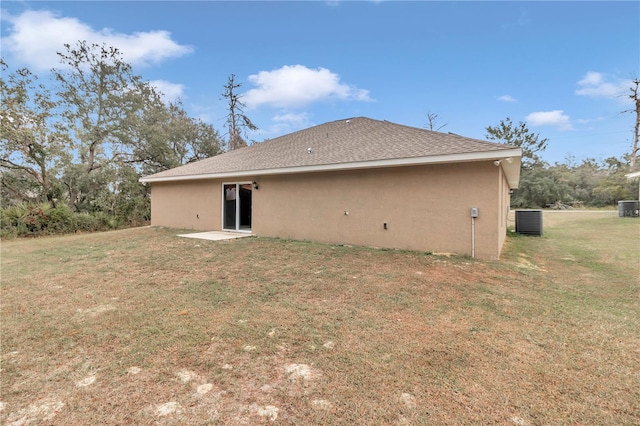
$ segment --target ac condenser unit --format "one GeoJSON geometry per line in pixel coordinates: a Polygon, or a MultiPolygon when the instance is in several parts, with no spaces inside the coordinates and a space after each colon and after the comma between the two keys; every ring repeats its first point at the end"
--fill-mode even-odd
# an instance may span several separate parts
{"type": "Polygon", "coordinates": [[[527,235],[542,236],[543,234],[543,210],[515,210],[516,233],[527,235]]]}

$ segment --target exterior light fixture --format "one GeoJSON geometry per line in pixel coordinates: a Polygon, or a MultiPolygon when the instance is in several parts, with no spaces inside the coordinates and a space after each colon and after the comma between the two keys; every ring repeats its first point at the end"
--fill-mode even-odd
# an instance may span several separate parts
{"type": "Polygon", "coordinates": [[[255,181],[252,182],[253,189],[258,190],[259,188],[259,186],[257,182],[255,181]]]}

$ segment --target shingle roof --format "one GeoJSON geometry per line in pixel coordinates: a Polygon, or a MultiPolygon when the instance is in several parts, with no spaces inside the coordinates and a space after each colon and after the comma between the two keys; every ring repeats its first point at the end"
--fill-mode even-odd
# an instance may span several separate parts
{"type": "Polygon", "coordinates": [[[145,177],[141,181],[148,182],[179,179],[235,174],[240,173],[250,174],[261,171],[299,168],[306,169],[315,167],[329,169],[333,166],[344,166],[349,164],[412,159],[416,158],[450,156],[465,154],[471,158],[483,153],[482,159],[495,154],[495,158],[502,158],[506,155],[519,157],[519,149],[512,146],[479,140],[448,133],[441,133],[363,117],[329,122],[219,155],[145,177]]]}

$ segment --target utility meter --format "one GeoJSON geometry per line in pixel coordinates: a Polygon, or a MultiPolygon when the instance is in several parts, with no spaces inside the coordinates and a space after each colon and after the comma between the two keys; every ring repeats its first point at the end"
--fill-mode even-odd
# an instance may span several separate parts
{"type": "Polygon", "coordinates": [[[477,207],[472,207],[471,210],[471,217],[473,218],[477,218],[479,215],[479,211],[477,207]]]}

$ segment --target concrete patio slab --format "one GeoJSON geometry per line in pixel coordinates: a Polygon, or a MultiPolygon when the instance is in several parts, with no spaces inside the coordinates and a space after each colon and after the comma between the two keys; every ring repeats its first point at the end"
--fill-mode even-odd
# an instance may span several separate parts
{"type": "Polygon", "coordinates": [[[178,237],[192,238],[199,239],[217,241],[234,239],[248,237],[252,236],[252,234],[248,233],[229,232],[221,231],[210,231],[206,232],[202,232],[178,235],[178,237]]]}

